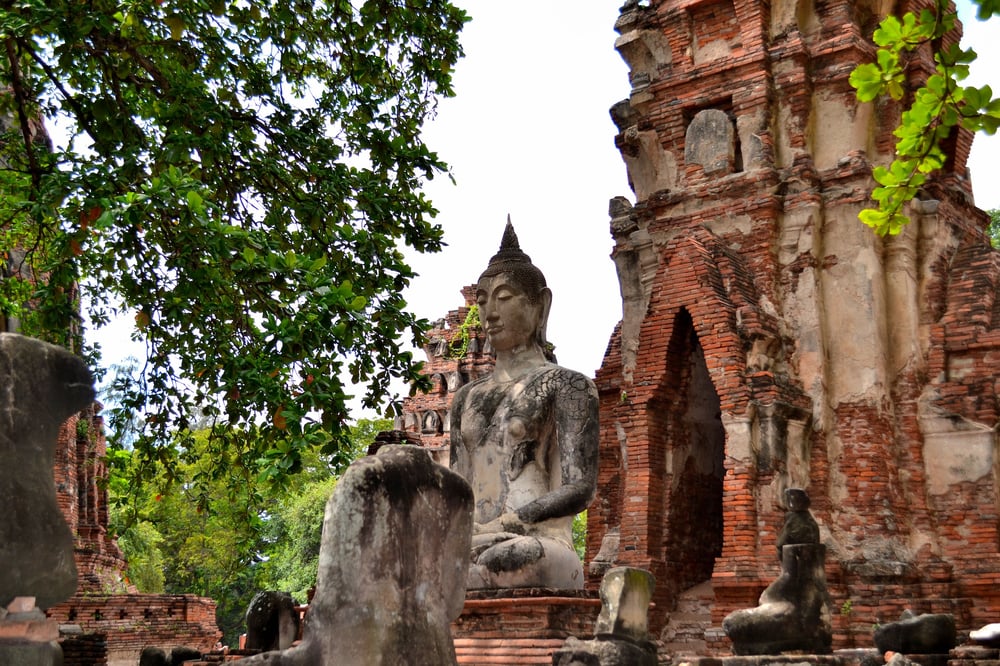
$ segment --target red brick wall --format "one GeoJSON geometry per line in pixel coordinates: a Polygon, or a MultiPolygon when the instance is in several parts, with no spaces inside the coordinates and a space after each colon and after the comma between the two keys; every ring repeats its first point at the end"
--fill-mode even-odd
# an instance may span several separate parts
{"type": "Polygon", "coordinates": [[[464,304],[438,321],[428,335],[424,349],[426,360],[423,373],[431,377],[433,386],[430,392],[410,396],[404,400],[401,417],[397,418],[395,428],[419,435],[422,446],[431,450],[439,463],[448,465],[450,440],[450,406],[455,391],[462,385],[492,372],[494,361],[492,355],[488,353],[485,335],[479,326],[467,329],[468,341],[463,340],[463,326],[475,301],[475,285],[462,288],[464,304]],[[464,345],[465,353],[461,353],[464,345]]]}
{"type": "Polygon", "coordinates": [[[206,652],[214,648],[221,635],[216,626],[214,601],[190,595],[120,594],[110,595],[77,596],[48,610],[47,615],[61,624],[79,624],[86,633],[105,635],[109,662],[131,659],[135,664],[142,649],[148,646],[172,647],[179,646],[191,647],[206,652]]]}
{"type": "MultiPolygon", "coordinates": [[[[601,397],[600,493],[589,511],[587,559],[595,557],[606,534],[619,533],[616,563],[649,568],[657,577],[653,628],[662,627],[678,593],[707,577],[715,590],[714,625],[736,608],[750,606],[779,570],[773,542],[783,518],[782,491],[792,485],[807,487],[828,551],[827,574],[835,605],[835,647],[845,647],[877,623],[895,619],[904,607],[955,613],[963,630],[984,624],[1000,610],[1000,524],[997,470],[984,467],[996,457],[1000,355],[1000,258],[983,235],[987,217],[972,206],[965,164],[972,135],[960,130],[951,145],[952,158],[909,209],[914,224],[898,238],[877,239],[854,219],[872,190],[871,167],[891,160],[898,104],[858,105],[847,79],[854,66],[875,53],[870,34],[880,19],[867,2],[812,2],[814,13],[789,11],[783,3],[742,0],[652,0],[647,6],[626,4],[617,25],[624,59],[634,63],[632,95],[615,112],[617,139],[635,189],[635,205],[611,225],[627,315],[614,334],[596,379],[601,397]],[[712,387],[699,390],[717,395],[725,442],[722,472],[699,476],[685,414],[690,401],[690,334],[702,350],[712,387]],[[687,161],[686,142],[722,140],[693,134],[692,120],[705,109],[722,110],[733,122],[737,158],[720,172],[687,161]],[[705,501],[721,501],[721,550],[707,572],[696,563],[715,547],[705,501]],[[955,475],[934,458],[944,452],[967,468],[955,475]],[[635,136],[655,134],[639,149],[635,136]]],[[[908,65],[914,84],[932,70],[928,52],[919,52],[908,65]]],[[[904,1],[895,8],[904,12],[924,5],[904,1]]],[[[596,589],[599,571],[587,583],[596,589]]]]}

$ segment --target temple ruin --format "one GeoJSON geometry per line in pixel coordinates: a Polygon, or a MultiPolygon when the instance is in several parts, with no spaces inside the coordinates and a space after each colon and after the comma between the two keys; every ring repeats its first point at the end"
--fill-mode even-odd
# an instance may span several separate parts
{"type": "MultiPolygon", "coordinates": [[[[902,610],[953,613],[964,630],[995,621],[1000,611],[1000,525],[996,435],[1000,329],[997,295],[1000,259],[985,235],[988,217],[974,206],[966,163],[973,135],[958,129],[948,141],[949,161],[906,210],[912,221],[898,236],[879,238],[857,220],[873,189],[872,166],[890,162],[900,107],[891,101],[860,105],[847,79],[855,65],[875,57],[870,35],[885,13],[918,10],[927,3],[629,0],[617,21],[617,48],[630,67],[631,96],[611,108],[635,200],[613,199],[611,228],[624,312],[596,378],[602,401],[601,494],[589,511],[587,559],[595,586],[604,567],[620,565],[649,569],[657,579],[651,626],[678,649],[724,652],[728,646],[718,627],[728,612],[751,605],[777,572],[773,526],[780,524],[786,487],[807,488],[828,551],[826,573],[836,610],[834,648],[868,644],[872,625],[896,619],[902,610]],[[702,614],[699,631],[670,626],[670,614],[681,605],[702,614]]],[[[907,65],[912,82],[934,70],[929,50],[922,50],[907,65]]]]}
{"type": "MultiPolygon", "coordinates": [[[[624,310],[596,379],[601,396],[601,489],[589,512],[587,547],[588,589],[596,590],[604,573],[616,565],[649,569],[657,578],[649,627],[670,652],[719,655],[731,652],[720,623],[731,611],[751,606],[780,571],[774,545],[788,487],[807,489],[827,552],[825,571],[833,606],[833,648],[870,647],[872,626],[895,620],[906,607],[920,613],[950,613],[965,632],[1000,616],[1000,496],[997,459],[997,372],[1000,367],[1000,258],[984,234],[989,217],[974,205],[966,163],[973,136],[959,128],[948,141],[949,161],[906,210],[912,221],[898,236],[880,238],[857,220],[873,189],[872,166],[891,161],[898,103],[859,104],[847,79],[856,64],[874,58],[873,30],[884,15],[920,9],[919,2],[757,2],[749,0],[627,0],[617,22],[617,49],[630,67],[631,95],[610,109],[634,196],[613,198],[609,213],[624,310]]],[[[921,81],[934,69],[927,50],[915,53],[907,67],[912,81],[921,81]]],[[[408,431],[422,423],[412,401],[405,408],[408,431]]],[[[427,348],[432,365],[442,356],[427,348]]]]}

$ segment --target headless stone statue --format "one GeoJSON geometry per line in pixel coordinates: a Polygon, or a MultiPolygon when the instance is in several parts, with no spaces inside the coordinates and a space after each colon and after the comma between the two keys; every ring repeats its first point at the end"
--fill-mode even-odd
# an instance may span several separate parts
{"type": "Polygon", "coordinates": [[[459,475],[432,461],[427,451],[415,446],[385,445],[377,453],[354,462],[338,482],[325,510],[316,592],[306,616],[301,644],[286,650],[262,654],[237,662],[242,665],[265,664],[288,666],[414,666],[458,664],[449,626],[461,613],[465,597],[465,578],[472,523],[472,494],[468,485],[459,475]]]}
{"type": "Polygon", "coordinates": [[[73,536],[58,506],[53,476],[54,453],[60,428],[66,419],[91,403],[95,396],[92,377],[82,359],[63,348],[15,334],[1,333],[0,338],[0,382],[4,389],[0,409],[0,528],[0,608],[4,608],[16,597],[34,597],[36,605],[43,610],[72,596],[76,589],[77,577],[73,552],[73,536]]]}
{"type": "Polygon", "coordinates": [[[477,283],[478,314],[496,356],[495,372],[462,387],[456,394],[451,409],[451,467],[470,482],[475,496],[475,521],[468,581],[469,589],[535,587],[578,589],[583,585],[582,565],[572,545],[573,516],[587,508],[596,490],[598,439],[598,396],[593,382],[584,375],[555,365],[544,336],[551,296],[543,275],[520,249],[509,219],[499,251],[477,283]]]}
{"type": "Polygon", "coordinates": [[[819,531],[815,521],[808,511],[809,500],[804,490],[788,489],[785,494],[789,512],[778,540],[781,557],[781,574],[760,596],[758,608],[736,610],[724,619],[723,628],[733,645],[735,655],[774,655],[790,651],[804,651],[820,654],[831,653],[832,633],[828,593],[825,582],[825,546],[819,542],[819,531]]]}
{"type": "Polygon", "coordinates": [[[652,574],[645,570],[626,567],[617,567],[609,570],[603,578],[600,591],[602,609],[595,625],[595,639],[584,642],[574,637],[568,638],[562,648],[554,653],[552,662],[554,666],[654,666],[658,663],[656,646],[650,639],[648,631],[648,610],[655,584],[652,574]]]}

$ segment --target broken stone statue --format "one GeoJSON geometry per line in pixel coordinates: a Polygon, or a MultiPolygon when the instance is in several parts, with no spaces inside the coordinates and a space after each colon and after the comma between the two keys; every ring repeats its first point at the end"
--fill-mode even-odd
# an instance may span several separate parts
{"type": "Polygon", "coordinates": [[[298,636],[299,626],[299,614],[291,595],[286,592],[268,590],[259,592],[253,597],[245,613],[246,633],[245,649],[264,651],[283,650],[291,646],[298,636]]]}
{"type": "Polygon", "coordinates": [[[786,489],[785,497],[788,509],[784,526],[778,538],[781,562],[781,574],[760,596],[759,607],[734,611],[723,620],[723,628],[733,645],[735,655],[774,655],[790,651],[804,651],[816,654],[831,653],[832,631],[829,595],[826,586],[824,566],[825,546],[819,542],[819,529],[809,511],[809,497],[803,489],[786,489]]]}
{"type": "Polygon", "coordinates": [[[497,361],[493,373],[464,386],[454,396],[451,413],[451,467],[469,481],[475,494],[475,519],[468,579],[469,589],[542,587],[560,589],[580,589],[583,585],[583,568],[571,542],[573,516],[586,509],[596,492],[598,439],[598,396],[593,382],[583,374],[557,366],[544,333],[552,297],[543,275],[521,249],[509,218],[500,247],[479,279],[476,291],[479,317],[497,361]]]}
{"type": "Polygon", "coordinates": [[[917,615],[908,610],[901,615],[901,620],[880,625],[874,632],[874,641],[880,652],[885,653],[890,651],[910,655],[948,654],[957,644],[956,622],[951,614],[923,614],[917,615]]]}
{"type": "Polygon", "coordinates": [[[655,584],[654,577],[647,570],[625,567],[617,567],[609,570],[603,578],[600,591],[602,609],[595,625],[595,640],[582,641],[572,637],[567,639],[563,647],[554,654],[552,662],[554,666],[657,666],[657,650],[648,633],[648,610],[655,584]]]}
{"type": "Polygon", "coordinates": [[[72,596],[77,586],[73,535],[59,508],[53,476],[54,455],[60,428],[67,418],[92,403],[95,397],[92,377],[83,360],[64,348],[12,333],[1,333],[0,338],[0,384],[4,386],[0,435],[0,544],[0,608],[5,608],[17,597],[33,598],[38,608],[43,610],[72,596]]]}
{"type": "Polygon", "coordinates": [[[323,666],[413,666],[458,664],[449,625],[460,615],[465,599],[465,581],[472,526],[473,495],[467,483],[457,474],[432,461],[428,452],[415,446],[384,445],[377,453],[354,462],[339,481],[326,507],[321,541],[317,587],[305,619],[302,643],[286,650],[270,652],[238,661],[240,665],[323,666]]]}

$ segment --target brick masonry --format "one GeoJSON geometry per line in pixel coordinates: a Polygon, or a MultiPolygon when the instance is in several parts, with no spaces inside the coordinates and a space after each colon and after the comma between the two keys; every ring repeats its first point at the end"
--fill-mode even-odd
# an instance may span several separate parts
{"type": "Polygon", "coordinates": [[[75,557],[79,580],[76,594],[70,599],[47,610],[47,616],[62,625],[75,625],[84,633],[71,635],[64,639],[64,661],[67,666],[136,664],[143,648],[149,646],[186,646],[205,651],[212,650],[221,635],[216,625],[214,600],[189,595],[139,594],[125,576],[126,563],[113,535],[108,530],[107,470],[105,465],[106,445],[99,403],[66,421],[61,429],[54,470],[59,505],[75,536],[75,557]]]}
{"type": "Polygon", "coordinates": [[[416,435],[424,447],[429,449],[438,462],[445,465],[449,464],[450,420],[450,408],[452,397],[459,387],[493,371],[494,360],[482,328],[467,321],[476,301],[475,295],[476,285],[461,288],[464,304],[435,322],[423,347],[426,358],[423,373],[431,378],[432,387],[429,393],[419,393],[404,400],[401,416],[396,419],[395,428],[416,435]]]}
{"type": "MultiPolygon", "coordinates": [[[[596,378],[601,395],[601,493],[589,511],[587,559],[647,568],[657,576],[653,628],[661,629],[682,592],[708,580],[713,588],[712,626],[737,608],[750,606],[779,571],[774,539],[783,518],[783,488],[806,487],[828,548],[827,576],[834,602],[835,648],[870,640],[871,625],[896,619],[903,609],[954,613],[963,631],[997,621],[1000,610],[1000,522],[997,471],[997,372],[1000,367],[1000,258],[984,236],[988,217],[974,206],[965,162],[973,137],[962,129],[950,139],[950,161],[908,208],[912,223],[899,237],[878,238],[856,220],[872,189],[871,167],[889,162],[900,109],[891,101],[859,106],[847,81],[853,67],[875,53],[869,37],[881,17],[872,1],[651,0],[625,3],[617,23],[617,48],[630,67],[631,96],[611,108],[635,200],[613,199],[610,221],[625,313],[596,378]]],[[[907,63],[912,82],[924,79],[933,65],[923,50],[907,63]]],[[[710,651],[725,654],[728,641],[711,631],[710,651]]],[[[895,2],[890,11],[916,10],[928,3],[895,2]]],[[[596,588],[602,568],[594,567],[588,585],[596,588]]]]}

